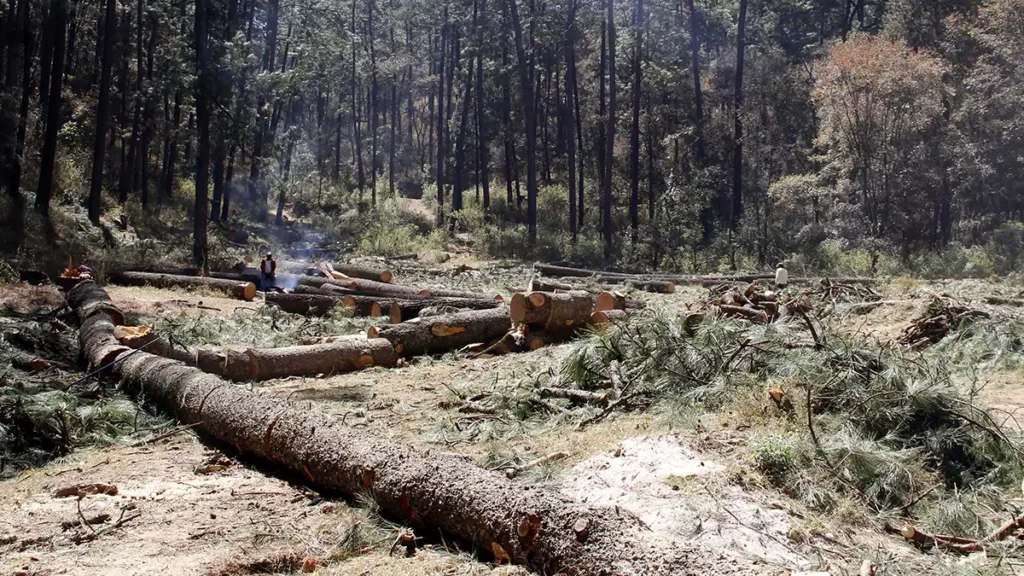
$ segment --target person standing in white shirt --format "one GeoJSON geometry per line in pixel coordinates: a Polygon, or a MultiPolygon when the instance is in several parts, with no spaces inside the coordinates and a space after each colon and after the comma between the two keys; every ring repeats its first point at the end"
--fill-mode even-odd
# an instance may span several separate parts
{"type": "Polygon", "coordinates": [[[784,266],[784,263],[780,263],[777,267],[775,275],[775,283],[778,289],[782,289],[787,287],[788,283],[788,273],[784,266]]]}

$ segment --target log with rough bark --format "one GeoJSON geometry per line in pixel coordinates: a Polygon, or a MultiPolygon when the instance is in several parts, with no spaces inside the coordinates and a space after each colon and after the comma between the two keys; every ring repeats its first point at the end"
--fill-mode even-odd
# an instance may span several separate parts
{"type": "Polygon", "coordinates": [[[340,304],[342,296],[313,295],[280,293],[268,292],[265,297],[265,304],[276,306],[286,312],[295,314],[317,316],[327,316],[340,304]]]}
{"type": "Polygon", "coordinates": [[[607,291],[599,293],[595,299],[595,311],[599,312],[609,310],[632,310],[645,308],[644,303],[635,300],[621,293],[612,291],[607,291]]]}
{"type": "Polygon", "coordinates": [[[584,288],[573,284],[558,281],[548,278],[539,277],[535,275],[531,279],[526,288],[526,292],[566,292],[580,290],[584,290],[584,288]]]}
{"type": "Polygon", "coordinates": [[[261,380],[292,376],[304,376],[348,372],[374,366],[394,366],[398,358],[392,347],[382,342],[374,342],[358,337],[342,337],[323,344],[262,349],[258,348],[241,349],[231,348],[216,349],[200,348],[193,351],[173,344],[146,326],[136,327],[116,326],[113,331],[114,337],[120,344],[197,367],[203,371],[237,381],[261,380]]]}
{"type": "MultiPolygon", "coordinates": [[[[640,273],[629,273],[578,268],[551,264],[535,263],[533,268],[547,276],[569,278],[590,278],[602,282],[620,283],[624,279],[670,282],[676,284],[694,284],[709,287],[726,282],[738,282],[747,283],[763,280],[774,280],[774,274],[760,273],[728,275],[684,275],[653,273],[648,274],[640,273]]],[[[876,283],[878,279],[861,277],[828,278],[834,283],[851,284],[871,284],[876,283]]],[[[819,277],[791,277],[789,279],[790,284],[819,283],[823,280],[819,277]]]]}
{"type": "Polygon", "coordinates": [[[93,367],[116,361],[108,371],[128,389],[140,391],[148,400],[206,437],[235,447],[242,454],[265,458],[305,476],[312,485],[350,495],[371,493],[383,514],[422,529],[442,530],[541,573],[589,576],[611,573],[626,576],[665,576],[682,573],[751,576],[761,572],[748,561],[656,535],[636,517],[614,508],[589,507],[542,488],[522,485],[454,456],[424,452],[374,433],[348,428],[336,419],[314,410],[306,410],[274,398],[259,396],[183,364],[143,352],[134,353],[112,338],[118,316],[104,291],[90,281],[73,289],[67,298],[81,320],[80,340],[83,353],[93,367]]]}
{"type": "Polygon", "coordinates": [[[589,293],[581,291],[573,291],[566,293],[552,293],[544,292],[518,293],[512,296],[510,307],[510,315],[514,323],[526,324],[533,328],[552,330],[578,327],[586,324],[593,311],[593,298],[589,293]]]}
{"type": "Polygon", "coordinates": [[[589,324],[596,327],[604,326],[613,323],[626,322],[629,317],[629,310],[611,309],[607,310],[595,311],[591,316],[589,320],[589,324]]]}
{"type": "Polygon", "coordinates": [[[484,298],[455,298],[433,297],[418,297],[411,299],[399,299],[390,301],[387,305],[392,323],[397,323],[419,317],[424,310],[432,308],[437,309],[482,310],[497,308],[502,306],[502,302],[484,298]]]}
{"type": "Polygon", "coordinates": [[[369,327],[366,334],[369,339],[381,338],[390,342],[398,353],[407,357],[442,353],[457,350],[471,344],[496,340],[504,336],[509,330],[511,325],[507,308],[502,307],[492,309],[462,312],[426,318],[418,318],[407,322],[369,327]]]}
{"type": "Polygon", "coordinates": [[[674,282],[667,280],[640,278],[624,278],[620,279],[600,277],[597,277],[603,281],[612,282],[631,287],[641,291],[670,294],[675,292],[676,286],[674,282]]]}
{"type": "Polygon", "coordinates": [[[115,272],[108,275],[111,283],[130,286],[152,286],[160,288],[206,288],[223,292],[241,300],[252,301],[256,294],[256,286],[251,282],[195,276],[181,276],[165,274],[127,271],[129,272],[115,272]]]}

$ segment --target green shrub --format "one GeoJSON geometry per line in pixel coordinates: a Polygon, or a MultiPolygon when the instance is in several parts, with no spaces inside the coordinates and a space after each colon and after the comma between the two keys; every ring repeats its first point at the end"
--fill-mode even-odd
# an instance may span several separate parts
{"type": "Polygon", "coordinates": [[[796,451],[792,441],[788,436],[777,434],[769,434],[757,438],[754,443],[751,455],[754,467],[773,483],[782,484],[796,468],[796,451]]]}
{"type": "Polygon", "coordinates": [[[1018,270],[1021,264],[1022,252],[1024,248],[1024,222],[1006,222],[999,226],[992,234],[986,248],[996,273],[1005,274],[1018,270]]]}

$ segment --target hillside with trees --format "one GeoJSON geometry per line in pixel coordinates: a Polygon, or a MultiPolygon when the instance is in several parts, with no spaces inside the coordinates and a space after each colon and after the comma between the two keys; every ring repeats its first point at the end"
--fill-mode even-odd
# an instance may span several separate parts
{"type": "MultiPolygon", "coordinates": [[[[781,259],[816,270],[852,265],[871,272],[905,269],[934,274],[973,275],[1013,271],[1024,236],[1020,188],[1024,133],[1020,122],[1023,6],[1018,0],[728,0],[560,2],[365,0],[331,2],[235,0],[104,2],[13,0],[4,7],[0,67],[3,82],[2,130],[4,253],[67,244],[70,230],[134,226],[140,238],[154,235],[152,221],[173,221],[179,235],[190,232],[195,266],[212,257],[209,236],[253,222],[284,226],[316,216],[342,223],[344,213],[393,214],[396,200],[419,198],[433,217],[419,220],[416,234],[472,232],[491,254],[694,271],[773,266],[781,259]]],[[[353,218],[346,230],[361,236],[379,218],[353,218]]]]}

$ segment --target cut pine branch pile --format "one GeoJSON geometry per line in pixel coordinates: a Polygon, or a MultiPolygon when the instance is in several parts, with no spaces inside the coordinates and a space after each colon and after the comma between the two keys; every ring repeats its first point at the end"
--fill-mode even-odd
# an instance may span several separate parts
{"type": "Polygon", "coordinates": [[[709,289],[710,297],[705,307],[715,310],[723,316],[728,317],[742,318],[757,323],[771,323],[788,314],[797,306],[796,302],[780,304],[778,294],[755,282],[744,285],[721,284],[709,289]]]}
{"type": "Polygon", "coordinates": [[[917,350],[927,348],[943,339],[949,332],[959,329],[978,319],[986,319],[990,317],[986,312],[972,309],[965,306],[948,298],[936,297],[931,302],[922,316],[915,320],[903,330],[902,335],[895,341],[899,344],[917,350]]]}
{"type": "Polygon", "coordinates": [[[456,457],[420,451],[377,435],[349,428],[332,417],[255,394],[175,361],[132,350],[116,341],[112,332],[121,319],[106,293],[93,282],[83,282],[68,294],[69,303],[79,316],[81,348],[91,367],[109,366],[107,373],[206,437],[235,447],[242,454],[265,458],[305,476],[315,486],[351,495],[371,493],[383,514],[419,528],[444,531],[541,573],[588,576],[611,572],[636,576],[664,576],[688,572],[735,576],[759,573],[748,561],[710,552],[686,543],[656,538],[637,518],[610,508],[588,507],[545,489],[522,485],[456,457]]]}
{"type": "Polygon", "coordinates": [[[223,292],[235,298],[247,301],[253,300],[256,294],[256,286],[251,282],[243,280],[232,280],[198,276],[186,276],[154,273],[125,271],[126,272],[113,272],[108,276],[111,283],[129,286],[151,286],[159,288],[185,288],[190,289],[205,288],[223,292]]]}
{"type": "Polygon", "coordinates": [[[866,284],[846,283],[828,278],[823,278],[818,286],[807,291],[805,295],[830,303],[867,303],[880,301],[884,298],[866,284]]]}

